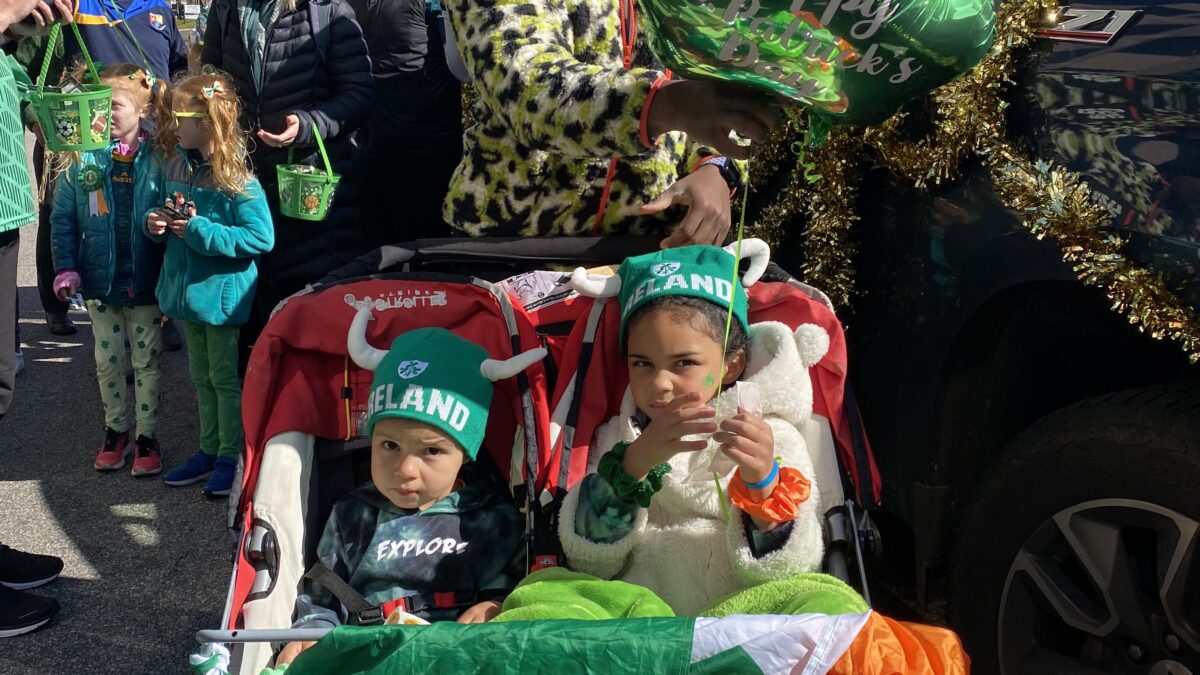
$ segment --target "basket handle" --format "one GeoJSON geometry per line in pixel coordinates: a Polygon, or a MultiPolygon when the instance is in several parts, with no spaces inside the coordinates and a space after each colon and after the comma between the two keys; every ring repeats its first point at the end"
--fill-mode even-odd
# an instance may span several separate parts
{"type": "Polygon", "coordinates": [[[37,81],[36,88],[39,94],[43,92],[50,65],[52,61],[57,41],[61,32],[60,24],[54,23],[47,38],[46,49],[37,81]]]}
{"type": "MultiPolygon", "coordinates": [[[[318,126],[314,121],[312,128],[313,133],[315,137],[319,153],[323,161],[327,178],[333,176],[331,165],[318,126]]],[[[293,164],[294,146],[290,146],[288,152],[288,164],[293,164]]]]}
{"type": "MultiPolygon", "coordinates": [[[[61,33],[61,25],[55,22],[47,39],[46,49],[37,83],[37,90],[39,94],[43,92],[56,45],[61,33]]],[[[100,82],[98,72],[76,24],[73,21],[70,25],[90,73],[96,83],[100,82]]]]}

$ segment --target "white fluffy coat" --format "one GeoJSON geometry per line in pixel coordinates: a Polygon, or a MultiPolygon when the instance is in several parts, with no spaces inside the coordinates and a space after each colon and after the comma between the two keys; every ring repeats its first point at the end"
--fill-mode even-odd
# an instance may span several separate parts
{"type": "MultiPolygon", "coordinates": [[[[558,531],[569,568],[607,579],[613,578],[650,588],[680,615],[696,615],[715,601],[735,591],[768,581],[819,569],[823,554],[823,534],[818,512],[820,497],[814,481],[809,499],[801,505],[790,536],[782,548],[757,559],[750,550],[741,510],[731,505],[729,523],[724,521],[711,469],[717,468],[724,491],[737,468],[711,441],[706,451],[680,454],[670,460],[671,469],[648,509],[638,509],[632,532],[614,543],[593,542],[575,533],[575,519],[580,497],[580,485],[573,487],[563,501],[558,531]]],[[[771,425],[781,466],[794,467],[812,481],[813,465],[798,425],[811,416],[813,395],[807,368],[821,359],[829,346],[826,331],[807,323],[794,333],[783,323],[765,322],[750,326],[750,358],[743,380],[756,383],[761,389],[764,419],[771,425]]],[[[639,435],[631,419],[636,411],[630,390],[626,390],[620,414],[599,427],[588,466],[593,473],[601,456],[619,441],[633,441],[639,435]]],[[[732,396],[732,389],[720,395],[732,396]]]]}

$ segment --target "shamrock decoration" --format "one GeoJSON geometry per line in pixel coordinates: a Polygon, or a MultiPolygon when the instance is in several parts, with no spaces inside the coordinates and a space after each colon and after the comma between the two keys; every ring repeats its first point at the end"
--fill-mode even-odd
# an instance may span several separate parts
{"type": "Polygon", "coordinates": [[[103,181],[103,173],[99,166],[93,165],[85,165],[80,170],[78,176],[78,184],[80,188],[87,192],[92,192],[101,188],[103,181]]]}

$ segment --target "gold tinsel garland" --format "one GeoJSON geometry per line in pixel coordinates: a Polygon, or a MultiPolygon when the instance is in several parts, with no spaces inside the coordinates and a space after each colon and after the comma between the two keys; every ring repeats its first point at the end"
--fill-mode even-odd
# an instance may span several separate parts
{"type": "Polygon", "coordinates": [[[915,142],[902,136],[903,116],[896,116],[881,125],[859,131],[836,129],[821,147],[806,154],[823,179],[811,186],[803,178],[803,170],[790,148],[802,132],[789,120],[751,165],[771,169],[790,162],[787,184],[757,218],[756,234],[775,244],[780,241],[787,223],[803,212],[809,218],[804,240],[804,280],[825,291],[837,305],[847,305],[854,293],[853,247],[848,233],[857,218],[854,207],[859,177],[856,168],[869,147],[880,165],[922,189],[958,176],[960,163],[972,152],[985,163],[1002,204],[1021,215],[1023,224],[1036,238],[1052,237],[1082,283],[1103,289],[1112,302],[1112,308],[1155,339],[1169,338],[1179,343],[1192,363],[1200,362],[1200,319],[1193,308],[1167,289],[1160,276],[1131,262],[1122,253],[1124,238],[1104,227],[1109,214],[1091,199],[1091,191],[1078,175],[1029,157],[1008,142],[1001,89],[1012,82],[1017,51],[1028,44],[1058,8],[1059,0],[1012,0],[997,13],[997,44],[975,69],[931,94],[934,106],[933,127],[928,136],[915,142]]]}

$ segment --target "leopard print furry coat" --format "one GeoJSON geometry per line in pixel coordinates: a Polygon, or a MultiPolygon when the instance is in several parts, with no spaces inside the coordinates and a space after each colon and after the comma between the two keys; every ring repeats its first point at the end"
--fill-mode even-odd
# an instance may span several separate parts
{"type": "Polygon", "coordinates": [[[665,74],[637,32],[633,0],[445,0],[459,48],[478,95],[472,113],[477,122],[465,131],[463,159],[452,179],[443,214],[446,221],[469,236],[527,236],[611,234],[665,234],[681,217],[676,208],[654,216],[640,216],[637,211],[714,151],[691,142],[679,131],[646,140],[641,127],[650,91],[665,74]]]}

